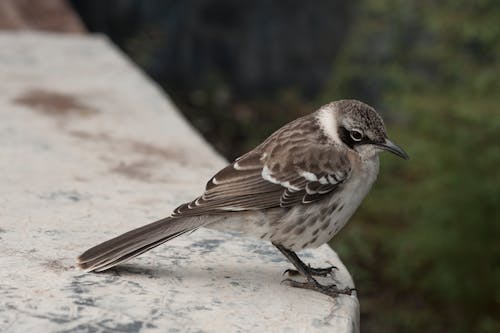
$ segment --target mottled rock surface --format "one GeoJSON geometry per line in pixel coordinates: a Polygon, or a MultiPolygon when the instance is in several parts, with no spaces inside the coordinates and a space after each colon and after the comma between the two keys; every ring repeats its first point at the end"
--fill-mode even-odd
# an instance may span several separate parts
{"type": "Polygon", "coordinates": [[[0,30],[42,30],[55,32],[74,33],[82,33],[86,31],[85,27],[73,10],[71,6],[64,0],[45,0],[41,1],[23,0],[0,0],[0,30]]]}
{"type": "MultiPolygon", "coordinates": [[[[100,274],[85,273],[75,267],[75,257],[88,247],[115,235],[166,215],[180,203],[191,199],[201,191],[207,178],[225,163],[183,119],[165,95],[103,37],[33,33],[0,33],[0,257],[0,332],[7,332],[260,332],[357,332],[359,306],[356,296],[342,296],[334,300],[321,294],[280,285],[282,271],[291,266],[271,245],[257,240],[203,229],[172,241],[116,269],[100,274]]],[[[305,260],[317,265],[338,265],[337,280],[341,286],[352,286],[352,279],[334,252],[324,245],[318,249],[301,253],[305,260]]]]}

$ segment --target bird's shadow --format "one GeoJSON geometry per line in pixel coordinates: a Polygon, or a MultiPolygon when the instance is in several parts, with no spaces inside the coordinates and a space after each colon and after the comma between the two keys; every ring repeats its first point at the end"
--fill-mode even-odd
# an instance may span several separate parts
{"type": "Polygon", "coordinates": [[[211,279],[222,280],[226,279],[230,281],[243,281],[248,280],[250,275],[253,281],[267,284],[271,281],[281,281],[283,272],[290,267],[284,262],[281,267],[262,265],[257,267],[250,272],[242,266],[231,264],[218,263],[205,266],[186,263],[186,265],[173,265],[170,267],[153,267],[143,264],[124,264],[98,274],[112,274],[124,277],[130,277],[139,275],[154,279],[172,279],[196,282],[203,282],[211,279]]]}

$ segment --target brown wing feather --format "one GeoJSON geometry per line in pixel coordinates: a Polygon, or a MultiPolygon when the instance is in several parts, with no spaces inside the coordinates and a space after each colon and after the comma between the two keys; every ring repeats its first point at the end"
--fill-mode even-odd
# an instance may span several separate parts
{"type": "MultiPolygon", "coordinates": [[[[296,120],[276,132],[267,140],[257,148],[239,158],[233,163],[220,171],[207,183],[205,193],[191,202],[180,206],[174,211],[173,216],[189,216],[209,214],[217,214],[231,211],[254,210],[278,207],[289,207],[300,204],[307,204],[317,201],[337,190],[350,174],[350,165],[347,153],[331,143],[322,143],[319,130],[305,126],[303,117],[299,127],[296,120]]],[[[310,122],[309,127],[316,123],[310,122]]]]}

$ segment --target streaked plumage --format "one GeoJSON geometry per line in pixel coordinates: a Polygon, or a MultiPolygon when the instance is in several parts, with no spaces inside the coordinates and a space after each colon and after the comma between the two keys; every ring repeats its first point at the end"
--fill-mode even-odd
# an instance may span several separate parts
{"type": "Polygon", "coordinates": [[[371,187],[378,174],[378,153],[382,148],[405,158],[407,154],[387,139],[383,121],[373,108],[361,102],[353,100],[341,100],[324,106],[315,112],[291,122],[278,130],[256,148],[237,159],[210,179],[203,194],[191,202],[182,205],[175,209],[172,216],[126,233],[90,249],[78,258],[79,264],[83,269],[100,271],[107,269],[187,232],[203,227],[236,231],[271,241],[282,251],[295,251],[309,247],[316,247],[330,240],[347,222],[371,187]]]}

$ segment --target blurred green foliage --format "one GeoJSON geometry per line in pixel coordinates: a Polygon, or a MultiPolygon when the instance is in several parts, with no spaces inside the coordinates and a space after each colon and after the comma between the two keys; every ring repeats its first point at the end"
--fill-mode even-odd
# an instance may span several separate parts
{"type": "Polygon", "coordinates": [[[500,65],[500,5],[494,0],[470,1],[428,1],[367,0],[359,2],[347,41],[333,68],[330,84],[322,96],[323,101],[349,97],[362,99],[377,107],[387,121],[390,136],[407,150],[411,159],[406,163],[391,156],[383,156],[379,180],[350,224],[332,243],[350,269],[360,289],[363,330],[377,332],[500,332],[500,165],[500,65]]]}

